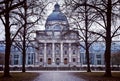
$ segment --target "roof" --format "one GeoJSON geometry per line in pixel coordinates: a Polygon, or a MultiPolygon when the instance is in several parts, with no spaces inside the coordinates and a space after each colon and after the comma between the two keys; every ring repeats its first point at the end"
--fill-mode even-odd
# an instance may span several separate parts
{"type": "Polygon", "coordinates": [[[54,7],[55,8],[52,13],[48,16],[47,21],[47,22],[50,21],[67,21],[67,19],[65,15],[60,11],[60,7],[58,3],[56,3],[54,7]]]}
{"type": "Polygon", "coordinates": [[[61,11],[60,8],[60,6],[57,2],[54,7],[54,8],[53,12],[49,15],[46,21],[45,28],[45,30],[61,30],[59,31],[64,30],[69,30],[69,26],[67,18],[61,11]]]}

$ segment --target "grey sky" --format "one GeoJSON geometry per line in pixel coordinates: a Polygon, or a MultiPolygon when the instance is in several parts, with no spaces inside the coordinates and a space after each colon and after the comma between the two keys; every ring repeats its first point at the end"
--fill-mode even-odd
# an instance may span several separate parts
{"type": "MultiPolygon", "coordinates": [[[[45,20],[49,14],[52,13],[52,12],[54,8],[54,4],[57,2],[60,4],[62,0],[47,0],[45,1],[51,2],[47,7],[47,13],[45,17],[45,20]]],[[[5,36],[4,31],[4,27],[2,22],[1,21],[0,19],[0,40],[4,40],[5,36]]],[[[44,30],[45,21],[43,21],[43,25],[35,25],[39,27],[36,28],[39,30],[44,30]]]]}

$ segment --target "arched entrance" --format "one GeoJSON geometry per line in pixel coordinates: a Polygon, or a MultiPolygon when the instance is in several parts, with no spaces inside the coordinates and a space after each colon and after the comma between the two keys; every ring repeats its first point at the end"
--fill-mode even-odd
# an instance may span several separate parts
{"type": "Polygon", "coordinates": [[[67,64],[68,62],[67,58],[64,59],[64,64],[67,64]]]}
{"type": "Polygon", "coordinates": [[[56,64],[59,65],[60,63],[60,59],[58,58],[56,58],[56,64]]]}
{"type": "Polygon", "coordinates": [[[48,58],[48,64],[51,64],[51,58],[48,58]]]}

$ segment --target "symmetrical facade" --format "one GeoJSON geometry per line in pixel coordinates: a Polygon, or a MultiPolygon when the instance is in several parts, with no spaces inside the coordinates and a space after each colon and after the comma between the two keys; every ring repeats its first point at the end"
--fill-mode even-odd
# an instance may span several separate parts
{"type": "Polygon", "coordinates": [[[74,30],[70,30],[69,28],[69,24],[67,19],[65,15],[61,12],[59,7],[61,7],[57,4],[55,4],[53,12],[49,15],[46,21],[45,28],[45,30],[41,31],[36,31],[36,43],[37,47],[36,52],[36,63],[39,65],[46,67],[63,66],[79,66],[80,64],[79,46],[79,43],[78,32],[74,30]]]}
{"type": "MultiPolygon", "coordinates": [[[[84,42],[80,41],[79,42],[78,31],[74,30],[72,30],[69,28],[69,24],[67,19],[65,15],[61,12],[58,4],[56,4],[53,11],[48,17],[46,21],[45,28],[45,30],[36,31],[36,36],[35,40],[32,41],[31,44],[28,45],[26,52],[26,67],[32,66],[33,67],[75,67],[73,66],[80,67],[84,67],[86,64],[86,60],[85,49],[80,46],[80,44],[85,45],[84,42]]],[[[102,65],[103,67],[104,63],[104,57],[105,45],[104,41],[97,41],[92,44],[89,51],[90,53],[90,64],[94,66],[102,65]]],[[[10,62],[10,66],[13,67],[21,67],[22,65],[22,56],[23,58],[21,51],[17,48],[16,47],[14,42],[11,48],[10,62]]],[[[112,53],[120,51],[120,41],[113,41],[111,46],[111,51],[112,53]]],[[[0,41],[0,59],[2,58],[5,50],[5,43],[4,41],[0,41]],[[1,55],[2,53],[2,57],[1,55]]],[[[0,66],[4,64],[4,61],[0,61],[0,66]]]]}

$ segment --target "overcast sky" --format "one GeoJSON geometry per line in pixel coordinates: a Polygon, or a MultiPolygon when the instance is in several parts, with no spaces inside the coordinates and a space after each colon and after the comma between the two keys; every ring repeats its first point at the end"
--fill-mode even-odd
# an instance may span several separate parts
{"type": "MultiPolygon", "coordinates": [[[[54,9],[54,5],[55,5],[57,1],[59,4],[62,4],[63,0],[47,0],[45,1],[51,2],[47,7],[47,13],[45,17],[45,19],[47,19],[47,17],[51,14],[54,9]]],[[[0,40],[4,40],[5,37],[3,36],[5,36],[4,31],[4,25],[3,27],[2,23],[0,19],[0,40]]],[[[44,25],[45,27],[45,23],[46,21],[45,22],[44,20],[43,25],[38,25],[38,30],[44,30],[45,29],[44,25]]]]}

